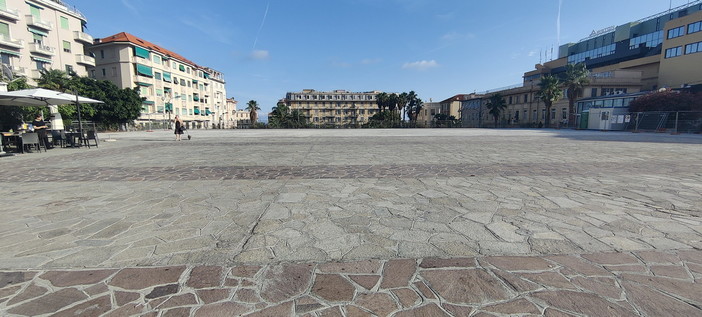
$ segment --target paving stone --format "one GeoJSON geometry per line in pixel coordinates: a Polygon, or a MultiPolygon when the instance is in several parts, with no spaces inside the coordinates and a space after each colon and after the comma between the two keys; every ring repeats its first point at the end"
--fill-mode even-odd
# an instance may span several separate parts
{"type": "Polygon", "coordinates": [[[256,304],[262,302],[261,298],[258,295],[255,290],[251,289],[239,289],[235,291],[234,297],[233,299],[238,302],[253,304],[256,304]]]}
{"type": "Polygon", "coordinates": [[[574,285],[571,284],[569,280],[568,280],[560,274],[555,272],[542,272],[538,273],[518,273],[517,275],[523,278],[531,281],[538,284],[546,286],[547,288],[570,289],[575,289],[574,285]]]}
{"type": "Polygon", "coordinates": [[[389,295],[384,293],[362,293],[357,295],[355,301],[354,299],[354,304],[365,309],[366,310],[377,316],[388,316],[392,312],[398,309],[397,305],[393,298],[389,295]]]}
{"type": "Polygon", "coordinates": [[[678,255],[681,260],[688,262],[696,263],[697,264],[702,265],[702,251],[698,250],[680,250],[679,252],[678,250],[678,255]]]}
{"type": "Polygon", "coordinates": [[[593,294],[570,291],[542,291],[531,294],[531,296],[543,301],[548,305],[558,309],[574,312],[578,314],[593,316],[636,316],[632,310],[606,300],[598,296],[593,294]]]}
{"type": "Polygon", "coordinates": [[[524,315],[529,314],[540,315],[541,313],[540,309],[535,305],[527,300],[523,298],[519,298],[508,302],[485,306],[480,309],[490,312],[508,315],[524,315]]]}
{"type": "Polygon", "coordinates": [[[192,269],[190,276],[186,284],[188,287],[197,288],[195,289],[221,286],[222,282],[223,268],[219,266],[199,266],[192,269]]]}
{"type": "Polygon", "coordinates": [[[551,256],[545,258],[551,260],[565,267],[585,276],[609,276],[612,274],[603,268],[584,261],[580,258],[573,256],[551,256]]]}
{"type": "Polygon", "coordinates": [[[688,279],[691,277],[687,271],[682,266],[674,265],[650,265],[649,269],[655,276],[668,277],[684,279],[688,279]]]}
{"type": "Polygon", "coordinates": [[[616,265],[635,264],[639,264],[639,260],[630,254],[626,253],[594,253],[592,254],[586,254],[582,255],[582,257],[592,262],[603,265],[616,265]]]}
{"type": "Polygon", "coordinates": [[[85,300],[88,297],[83,293],[74,288],[65,288],[52,293],[47,294],[30,301],[11,308],[7,311],[12,314],[25,315],[39,315],[59,311],[63,308],[75,303],[85,300]]]}
{"type": "Polygon", "coordinates": [[[433,268],[447,268],[451,267],[466,268],[472,268],[476,267],[476,262],[474,258],[455,258],[451,259],[431,258],[426,258],[421,261],[419,266],[426,269],[433,268]]]}
{"type": "Polygon", "coordinates": [[[323,310],[318,312],[317,311],[317,316],[322,317],[342,317],[344,316],[339,306],[335,306],[323,310]]]}
{"type": "Polygon", "coordinates": [[[174,308],[166,311],[161,314],[161,317],[189,317],[192,309],[188,307],[181,307],[177,308],[174,308]]]}
{"type": "Polygon", "coordinates": [[[0,288],[2,288],[13,285],[26,282],[31,280],[37,274],[34,272],[0,272],[0,288]]]}
{"type": "Polygon", "coordinates": [[[398,317],[440,317],[447,316],[445,317],[451,316],[443,311],[440,307],[433,303],[427,305],[417,308],[399,312],[393,316],[398,317]]]}
{"type": "Polygon", "coordinates": [[[370,290],[374,288],[377,284],[380,279],[380,275],[349,275],[349,278],[356,283],[368,290],[370,290]]]}
{"type": "Polygon", "coordinates": [[[39,286],[35,284],[30,284],[21,292],[12,298],[7,302],[8,305],[12,305],[31,299],[38,297],[45,294],[49,291],[45,287],[39,286]]]}
{"type": "Polygon", "coordinates": [[[235,277],[253,278],[261,269],[261,266],[243,265],[241,266],[236,266],[231,269],[230,274],[235,277]]]}
{"type": "Polygon", "coordinates": [[[352,305],[348,305],[344,307],[346,311],[346,316],[349,317],[373,317],[373,314],[359,307],[352,305]]]}
{"type": "Polygon", "coordinates": [[[417,304],[421,302],[421,298],[418,293],[414,290],[409,288],[399,288],[397,289],[392,289],[391,291],[398,299],[403,308],[407,308],[416,306],[417,304]]]}
{"type": "Polygon", "coordinates": [[[230,302],[224,302],[220,303],[207,304],[202,306],[195,311],[194,316],[197,317],[228,317],[233,316],[242,315],[246,313],[251,312],[251,308],[242,304],[230,302]]]}
{"type": "Polygon", "coordinates": [[[292,300],[287,302],[270,307],[264,309],[257,312],[245,315],[248,317],[257,317],[280,316],[291,316],[294,314],[293,309],[293,304],[292,300]]]}
{"type": "Polygon", "coordinates": [[[380,287],[384,289],[400,287],[405,287],[409,285],[410,280],[415,273],[417,268],[416,261],[413,259],[396,259],[394,260],[390,260],[386,262],[383,268],[383,275],[380,287]]]}
{"type": "Polygon", "coordinates": [[[129,292],[115,291],[114,294],[115,301],[118,307],[119,306],[123,306],[127,303],[133,302],[141,297],[142,296],[138,293],[129,292]]]}
{"type": "Polygon", "coordinates": [[[413,283],[414,287],[418,290],[423,297],[427,299],[435,299],[436,297],[428,286],[421,281],[416,281],[418,282],[413,283]]]}
{"type": "Polygon", "coordinates": [[[445,310],[451,314],[456,317],[468,317],[472,315],[473,309],[472,307],[455,305],[443,303],[442,306],[445,310]]]}
{"type": "Polygon", "coordinates": [[[526,257],[509,256],[505,257],[487,257],[483,259],[485,261],[500,269],[508,271],[540,271],[549,270],[553,268],[552,264],[546,261],[541,258],[535,257],[526,257]]]}
{"type": "Polygon", "coordinates": [[[52,315],[56,317],[64,317],[83,316],[85,317],[98,316],[111,310],[112,306],[110,296],[103,296],[97,298],[58,312],[52,315]]]}
{"type": "Polygon", "coordinates": [[[63,287],[81,285],[90,285],[95,284],[104,280],[116,272],[118,270],[91,270],[89,271],[53,271],[42,274],[40,278],[50,281],[54,286],[63,287]]]}
{"type": "Polygon", "coordinates": [[[633,265],[605,265],[604,268],[609,271],[614,272],[638,272],[642,273],[647,271],[647,268],[643,265],[639,264],[635,264],[633,265]]]}
{"type": "Polygon", "coordinates": [[[519,293],[529,292],[542,288],[537,284],[523,279],[516,275],[516,274],[499,270],[493,270],[494,274],[503,281],[506,286],[519,293]]]}
{"type": "Polygon", "coordinates": [[[575,317],[576,315],[569,314],[564,312],[547,307],[544,311],[544,317],[575,317]]]}
{"type": "Polygon", "coordinates": [[[638,251],[640,252],[635,252],[636,256],[642,259],[645,263],[649,264],[653,263],[662,264],[677,264],[681,262],[680,258],[675,254],[671,253],[667,253],[659,251],[638,251]]]}
{"type": "Polygon", "coordinates": [[[261,291],[260,296],[265,300],[269,302],[281,302],[301,294],[307,289],[312,278],[312,265],[299,264],[295,265],[279,265],[268,268],[263,274],[264,281],[261,286],[261,291]]]}
{"type": "Polygon", "coordinates": [[[358,274],[376,274],[380,272],[381,266],[380,261],[376,260],[363,260],[365,261],[343,262],[334,262],[321,264],[317,267],[320,272],[329,273],[358,274]]]}
{"type": "Polygon", "coordinates": [[[505,300],[509,298],[507,290],[502,287],[501,283],[489,274],[484,271],[475,269],[468,269],[464,270],[425,270],[419,274],[426,280],[429,287],[437,293],[448,302],[454,304],[480,304],[500,300],[505,300]]]}
{"type": "Polygon", "coordinates": [[[702,302],[702,284],[689,282],[678,279],[674,279],[662,277],[657,277],[625,273],[620,276],[625,281],[634,282],[646,285],[652,288],[663,291],[670,294],[674,294],[682,298],[687,298],[690,300],[698,302],[702,302]]]}
{"type": "Polygon", "coordinates": [[[3,288],[0,288],[0,298],[4,298],[15,294],[19,291],[22,286],[20,285],[16,285],[12,286],[3,288]]]}
{"type": "Polygon", "coordinates": [[[697,316],[702,314],[702,309],[681,301],[669,296],[660,293],[645,286],[625,281],[622,284],[627,293],[627,297],[632,304],[646,316],[697,316]]]}
{"type": "Polygon", "coordinates": [[[314,283],[311,291],[314,295],[331,302],[339,302],[343,301],[347,302],[353,299],[355,291],[355,287],[347,280],[340,275],[336,274],[316,274],[314,283]]]}
{"type": "Polygon", "coordinates": [[[305,296],[294,300],[295,308],[295,314],[298,315],[317,310],[321,308],[326,307],[322,303],[310,296],[305,296]]]}
{"type": "Polygon", "coordinates": [[[178,281],[185,268],[182,266],[177,266],[175,267],[151,268],[129,268],[120,270],[107,284],[129,290],[138,290],[148,288],[153,286],[174,283],[178,281]]]}
{"type": "Polygon", "coordinates": [[[103,315],[105,317],[114,317],[137,316],[143,316],[145,317],[150,315],[146,313],[147,309],[145,305],[140,303],[138,304],[130,303],[130,304],[119,307],[103,315]]]}
{"type": "Polygon", "coordinates": [[[145,296],[145,298],[150,299],[158,298],[161,297],[177,293],[179,290],[179,285],[177,284],[169,284],[171,285],[158,286],[153,289],[150,293],[145,296]]]}
{"type": "Polygon", "coordinates": [[[198,304],[197,299],[194,294],[190,293],[185,293],[187,294],[176,295],[169,298],[156,308],[160,310],[177,307],[186,306],[190,306],[198,304]]]}
{"type": "Polygon", "coordinates": [[[208,304],[224,300],[229,298],[230,294],[230,289],[201,289],[196,291],[196,293],[200,299],[203,303],[208,304]]]}
{"type": "Polygon", "coordinates": [[[591,278],[577,277],[573,277],[570,282],[574,285],[581,288],[592,292],[601,296],[610,298],[611,299],[619,300],[622,296],[622,289],[618,285],[614,278],[607,278],[601,277],[597,278],[589,277],[591,278]]]}

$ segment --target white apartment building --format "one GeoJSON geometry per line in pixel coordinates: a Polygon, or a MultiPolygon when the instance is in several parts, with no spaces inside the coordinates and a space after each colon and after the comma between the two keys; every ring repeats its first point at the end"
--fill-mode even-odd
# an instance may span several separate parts
{"type": "Polygon", "coordinates": [[[250,119],[250,114],[248,110],[242,109],[238,109],[238,101],[233,98],[228,98],[227,103],[231,112],[229,117],[231,121],[230,125],[226,128],[250,128],[251,124],[250,119]]]}
{"type": "Polygon", "coordinates": [[[227,104],[224,74],[211,68],[198,65],[178,54],[130,34],[123,32],[108,37],[96,39],[89,51],[95,56],[96,66],[89,69],[89,76],[99,80],[109,80],[121,88],[139,88],[140,96],[147,98],[143,102],[141,116],[136,120],[136,124],[147,128],[154,126],[164,128],[177,114],[183,119],[188,128],[206,128],[226,127],[230,119],[231,110],[227,104]]]}
{"type": "Polygon", "coordinates": [[[59,69],[85,77],[88,73],[87,68],[95,66],[95,59],[88,54],[86,50],[93,41],[92,37],[84,32],[87,20],[80,12],[59,0],[0,0],[0,58],[3,65],[3,73],[6,78],[11,71],[14,76],[26,76],[30,84],[35,84],[34,79],[39,78],[41,69],[59,69]]]}
{"type": "Polygon", "coordinates": [[[376,100],[376,96],[381,91],[359,92],[351,92],[344,90],[336,90],[329,92],[316,91],[312,89],[306,89],[301,92],[288,92],[284,101],[291,110],[300,110],[304,115],[309,123],[320,126],[349,127],[357,126],[368,122],[373,115],[379,111],[376,100]]]}

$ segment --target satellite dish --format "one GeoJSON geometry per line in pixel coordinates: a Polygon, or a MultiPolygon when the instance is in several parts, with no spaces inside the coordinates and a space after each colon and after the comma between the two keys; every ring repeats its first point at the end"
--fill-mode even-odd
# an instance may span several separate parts
{"type": "Polygon", "coordinates": [[[8,81],[12,81],[14,78],[12,70],[6,64],[2,64],[2,73],[3,79],[7,77],[8,81]]]}

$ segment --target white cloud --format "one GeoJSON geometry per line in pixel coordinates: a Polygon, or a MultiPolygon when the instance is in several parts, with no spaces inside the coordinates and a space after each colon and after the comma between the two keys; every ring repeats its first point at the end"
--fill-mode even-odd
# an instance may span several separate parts
{"type": "Polygon", "coordinates": [[[402,69],[407,69],[418,70],[422,71],[437,67],[440,65],[434,60],[429,61],[425,60],[421,60],[423,61],[418,61],[414,62],[406,63],[402,66],[402,69]]]}
{"type": "Polygon", "coordinates": [[[360,64],[364,65],[368,65],[380,63],[382,60],[379,58],[368,58],[361,60],[360,64]]]}
{"type": "Polygon", "coordinates": [[[252,59],[257,60],[266,60],[270,58],[270,55],[268,51],[266,50],[256,50],[252,51],[249,57],[252,59]]]}

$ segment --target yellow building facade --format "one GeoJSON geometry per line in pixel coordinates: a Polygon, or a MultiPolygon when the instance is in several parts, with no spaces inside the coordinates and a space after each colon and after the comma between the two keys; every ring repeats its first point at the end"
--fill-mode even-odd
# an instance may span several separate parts
{"type": "Polygon", "coordinates": [[[357,127],[368,122],[373,115],[378,112],[378,106],[376,100],[376,96],[381,91],[357,92],[351,92],[344,90],[336,90],[328,92],[318,91],[311,89],[306,89],[300,92],[288,92],[283,102],[292,110],[300,110],[306,118],[308,123],[316,126],[341,127],[357,127]]]}

